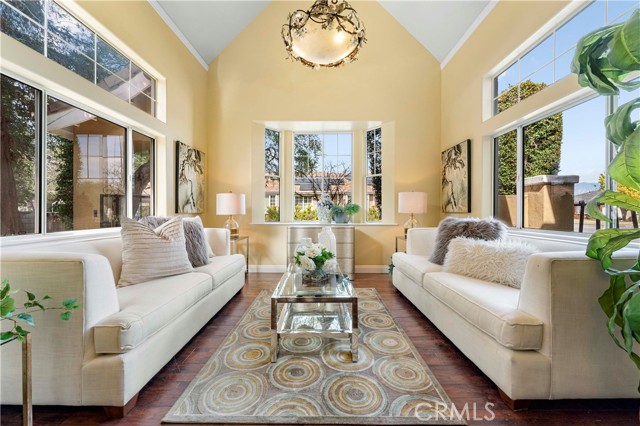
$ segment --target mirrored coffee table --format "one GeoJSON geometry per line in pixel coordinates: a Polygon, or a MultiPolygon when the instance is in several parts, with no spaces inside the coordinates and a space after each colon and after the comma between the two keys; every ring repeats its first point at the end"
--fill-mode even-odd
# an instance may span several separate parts
{"type": "Polygon", "coordinates": [[[302,274],[290,266],[280,280],[271,297],[271,361],[276,363],[281,336],[308,337],[317,336],[331,338],[349,338],[352,358],[353,363],[358,361],[358,300],[351,282],[348,277],[340,273],[330,274],[326,283],[303,283],[302,274]]]}

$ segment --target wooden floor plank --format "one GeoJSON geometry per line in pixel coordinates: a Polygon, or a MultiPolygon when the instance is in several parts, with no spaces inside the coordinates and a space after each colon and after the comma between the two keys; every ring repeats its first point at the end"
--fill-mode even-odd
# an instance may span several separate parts
{"type": "MultiPolygon", "coordinates": [[[[541,425],[550,426],[582,425],[587,426],[624,426],[639,425],[638,401],[619,400],[557,401],[535,401],[527,412],[512,412],[502,401],[494,384],[471,362],[418,310],[401,294],[394,289],[388,274],[357,274],[353,285],[362,288],[376,288],[395,319],[410,337],[416,348],[457,407],[463,407],[465,403],[476,404],[476,420],[469,418],[468,425],[517,426],[541,425]],[[493,414],[495,418],[489,422],[482,418],[493,414]],[[493,404],[490,412],[484,408],[487,403],[493,404]]],[[[235,325],[260,291],[273,288],[279,278],[278,274],[249,273],[245,287],[141,390],[136,407],[123,419],[108,419],[100,407],[62,407],[34,406],[34,425],[45,425],[158,426],[166,413],[235,325]]],[[[17,406],[1,406],[0,423],[4,426],[21,425],[21,408],[17,406]]]]}

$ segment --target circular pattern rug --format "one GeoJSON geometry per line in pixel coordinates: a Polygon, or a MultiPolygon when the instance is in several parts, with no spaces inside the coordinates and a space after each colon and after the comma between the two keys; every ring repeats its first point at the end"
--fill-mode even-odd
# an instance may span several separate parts
{"type": "Polygon", "coordinates": [[[352,362],[350,339],[301,335],[281,337],[277,362],[271,362],[270,292],[265,290],[258,296],[238,323],[167,414],[163,420],[168,423],[317,424],[383,425],[398,424],[432,425],[437,424],[466,424],[456,417],[444,422],[441,416],[434,416],[451,406],[451,402],[413,347],[407,336],[396,323],[374,289],[357,289],[359,306],[358,361],[352,362]]]}

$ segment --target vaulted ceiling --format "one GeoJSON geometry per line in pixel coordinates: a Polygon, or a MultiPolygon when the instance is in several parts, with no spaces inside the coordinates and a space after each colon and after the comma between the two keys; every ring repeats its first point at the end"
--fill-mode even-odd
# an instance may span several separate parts
{"type": "MultiPolygon", "coordinates": [[[[151,4],[205,68],[241,33],[243,29],[269,5],[270,0],[199,0],[149,0],[151,4]]],[[[453,54],[493,7],[496,2],[491,0],[443,0],[439,1],[429,0],[378,0],[383,8],[391,15],[411,34],[444,66],[453,54]]],[[[357,1],[351,4],[357,9],[357,1]]],[[[314,0],[308,0],[309,7],[314,0]]]]}

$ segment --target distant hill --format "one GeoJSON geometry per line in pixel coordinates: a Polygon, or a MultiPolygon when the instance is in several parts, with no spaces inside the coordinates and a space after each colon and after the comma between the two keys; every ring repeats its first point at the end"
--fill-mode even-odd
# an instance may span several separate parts
{"type": "Polygon", "coordinates": [[[574,184],[574,195],[577,195],[594,191],[597,191],[599,188],[599,184],[597,183],[581,182],[574,184]]]}

